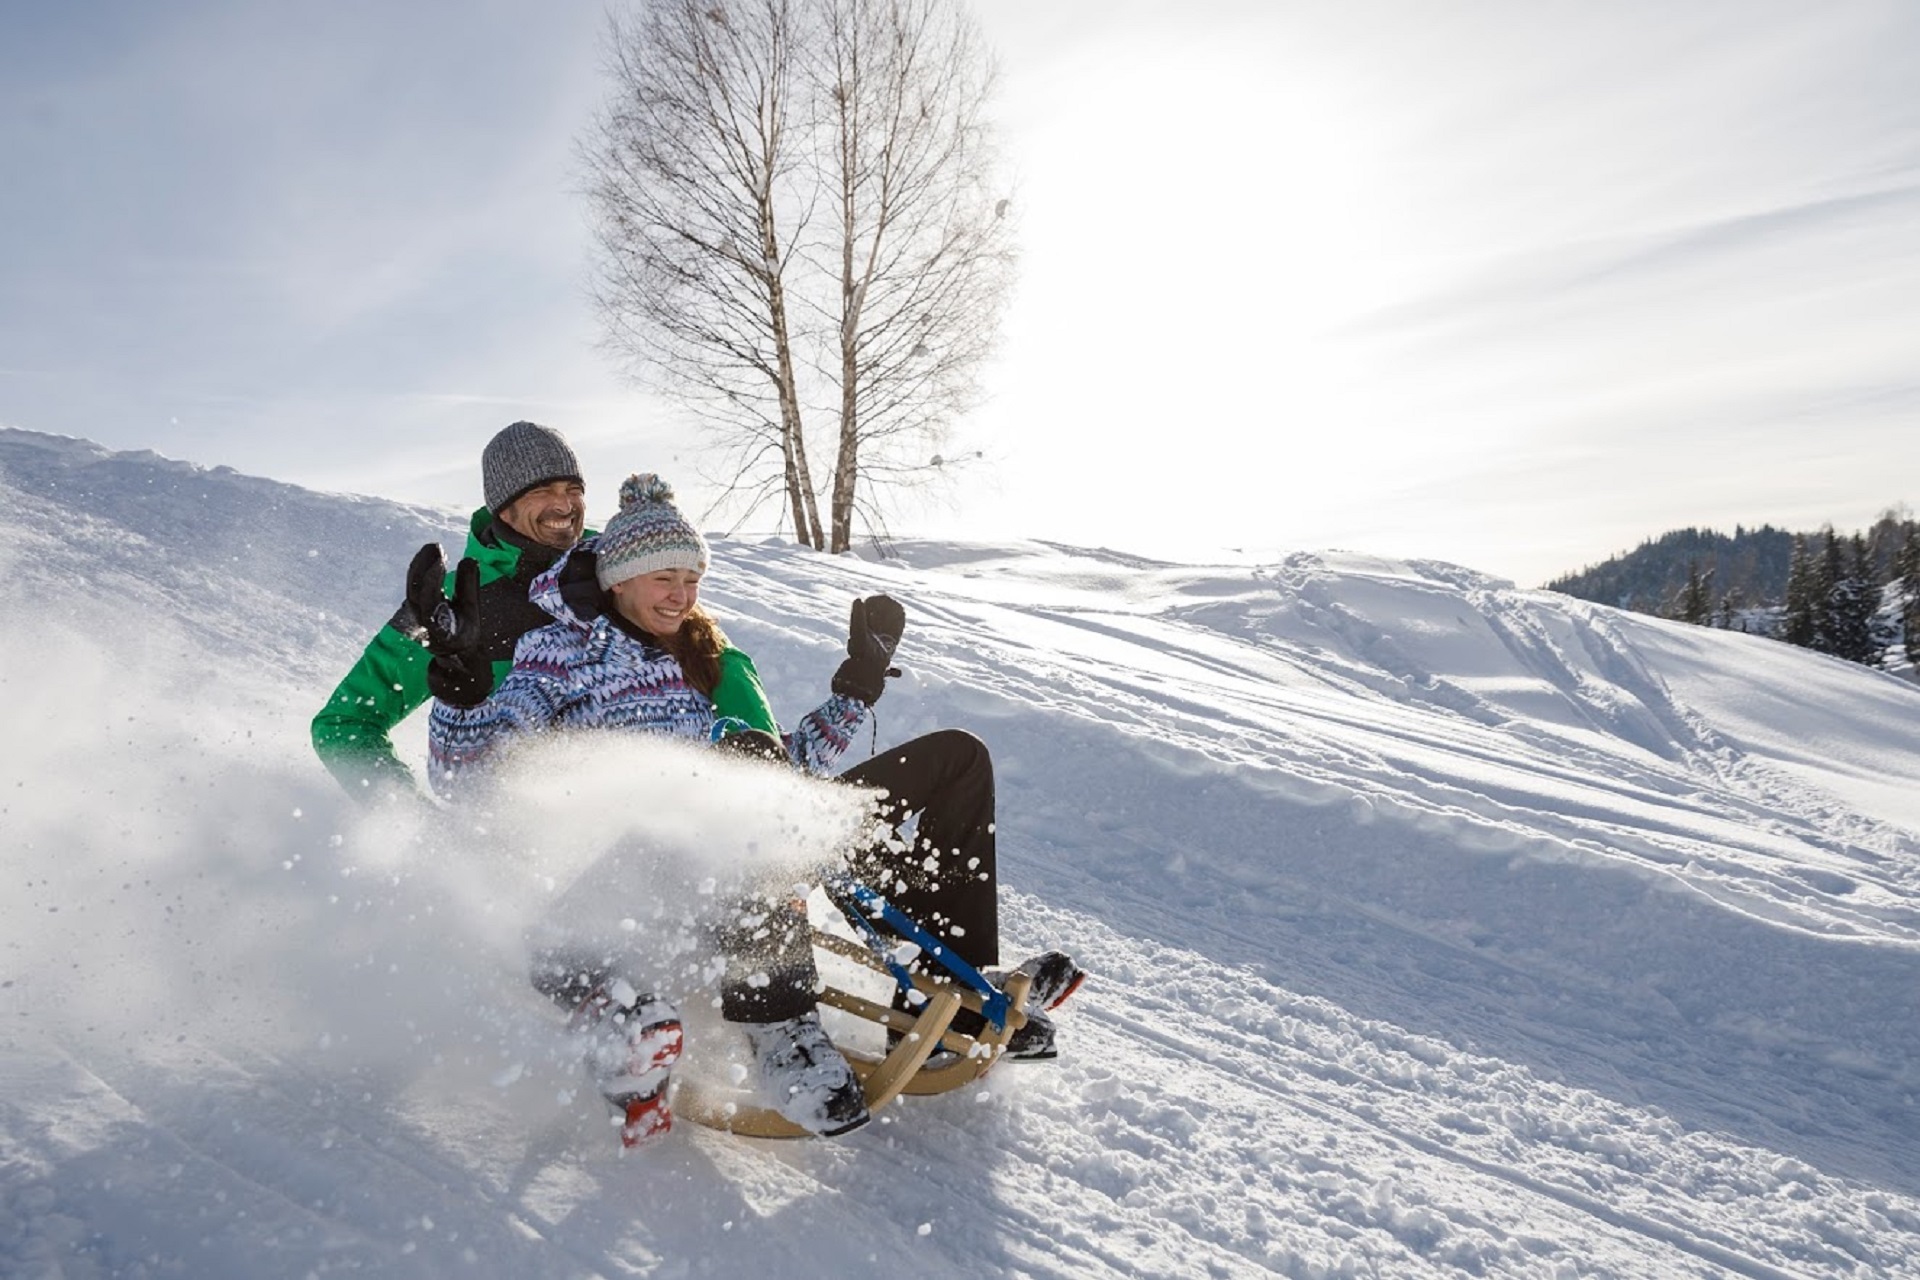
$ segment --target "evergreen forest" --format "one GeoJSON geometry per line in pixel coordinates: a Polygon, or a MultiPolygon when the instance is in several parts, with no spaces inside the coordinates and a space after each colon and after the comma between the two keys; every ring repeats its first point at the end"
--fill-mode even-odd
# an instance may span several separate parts
{"type": "Polygon", "coordinates": [[[1732,534],[1696,528],[1669,531],[1629,552],[1547,583],[1547,589],[1606,604],[1693,623],[1757,633],[1870,666],[1884,666],[1890,653],[1910,667],[1920,663],[1920,524],[1903,510],[1888,510],[1867,531],[1841,535],[1829,525],[1814,533],[1790,533],[1767,524],[1753,529],[1737,526],[1732,534]]]}

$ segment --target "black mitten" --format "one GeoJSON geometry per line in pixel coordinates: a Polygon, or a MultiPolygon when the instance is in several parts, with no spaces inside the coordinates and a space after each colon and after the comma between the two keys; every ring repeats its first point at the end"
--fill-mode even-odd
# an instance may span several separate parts
{"type": "Polygon", "coordinates": [[[833,676],[831,687],[834,693],[856,698],[872,706],[883,693],[886,678],[900,674],[890,663],[904,630],[904,609],[891,597],[881,594],[852,602],[847,648],[848,656],[833,676]]]}
{"type": "Polygon", "coordinates": [[[716,749],[723,753],[783,763],[789,760],[787,750],[778,737],[764,730],[752,729],[743,729],[721,738],[716,745],[716,749]]]}
{"type": "Polygon", "coordinates": [[[445,554],[437,543],[428,543],[417,552],[408,570],[407,598],[427,649],[438,657],[458,657],[470,653],[479,639],[478,565],[472,558],[463,559],[456,574],[454,598],[450,601],[444,595],[443,584],[447,571],[445,554]]]}
{"type": "Polygon", "coordinates": [[[447,570],[444,554],[437,543],[426,544],[417,552],[408,570],[407,597],[422,639],[432,656],[427,669],[427,684],[435,698],[465,709],[482,703],[492,690],[492,665],[476,652],[479,640],[478,565],[472,558],[463,559],[456,573],[453,600],[447,600],[442,589],[447,570]]]}
{"type": "Polygon", "coordinates": [[[427,667],[427,683],[434,697],[441,701],[463,709],[474,707],[485,701],[492,691],[493,683],[492,664],[476,654],[465,653],[455,656],[434,656],[427,667]]]}

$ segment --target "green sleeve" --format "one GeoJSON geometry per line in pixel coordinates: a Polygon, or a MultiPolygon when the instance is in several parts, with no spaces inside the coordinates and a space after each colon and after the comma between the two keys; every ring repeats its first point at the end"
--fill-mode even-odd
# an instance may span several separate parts
{"type": "Polygon", "coordinates": [[[711,700],[717,718],[738,720],[747,726],[778,736],[779,731],[766,694],[751,658],[737,649],[725,648],[719,656],[720,675],[711,700]]]}
{"type": "Polygon", "coordinates": [[[430,656],[426,648],[390,624],[381,629],[311,723],[312,743],[322,762],[351,793],[358,795],[369,789],[398,784],[411,789],[415,784],[411,771],[399,760],[389,736],[391,730],[431,697],[425,675],[430,656]]]}

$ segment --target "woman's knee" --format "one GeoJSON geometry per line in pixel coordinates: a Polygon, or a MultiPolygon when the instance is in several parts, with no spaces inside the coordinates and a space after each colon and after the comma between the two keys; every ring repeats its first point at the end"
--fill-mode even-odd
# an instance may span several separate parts
{"type": "Polygon", "coordinates": [[[935,731],[916,740],[949,764],[957,772],[982,772],[990,776],[992,769],[991,753],[985,742],[969,730],[948,728],[935,731]]]}

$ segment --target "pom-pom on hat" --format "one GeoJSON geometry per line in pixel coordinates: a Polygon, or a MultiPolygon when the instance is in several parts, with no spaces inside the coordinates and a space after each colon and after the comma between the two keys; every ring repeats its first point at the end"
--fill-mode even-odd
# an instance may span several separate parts
{"type": "Polygon", "coordinates": [[[631,475],[619,488],[620,510],[607,523],[596,544],[598,581],[603,588],[657,570],[677,568],[704,574],[710,562],[709,548],[703,536],[688,522],[674,504],[672,486],[651,472],[631,475]]]}
{"type": "Polygon", "coordinates": [[[489,510],[495,514],[532,489],[555,480],[582,481],[580,465],[574,453],[559,432],[529,421],[518,421],[499,431],[487,444],[482,455],[483,491],[489,510]]]}

